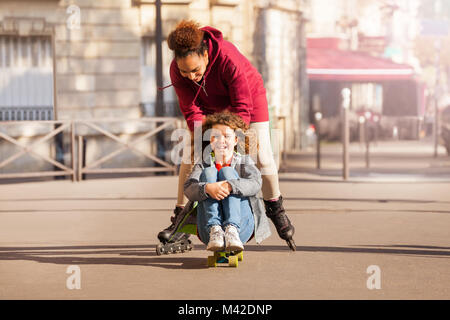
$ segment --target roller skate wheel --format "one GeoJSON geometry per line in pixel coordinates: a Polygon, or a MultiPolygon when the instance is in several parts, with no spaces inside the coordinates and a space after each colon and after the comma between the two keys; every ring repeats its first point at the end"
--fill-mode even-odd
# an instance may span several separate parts
{"type": "Polygon", "coordinates": [[[208,256],[208,262],[207,260],[208,267],[217,267],[216,257],[214,256],[208,256]]]}
{"type": "Polygon", "coordinates": [[[232,267],[236,267],[237,269],[238,265],[238,256],[229,256],[229,266],[232,267]]]}
{"type": "Polygon", "coordinates": [[[156,253],[159,257],[161,254],[161,250],[160,245],[157,245],[156,248],[156,253]]]}

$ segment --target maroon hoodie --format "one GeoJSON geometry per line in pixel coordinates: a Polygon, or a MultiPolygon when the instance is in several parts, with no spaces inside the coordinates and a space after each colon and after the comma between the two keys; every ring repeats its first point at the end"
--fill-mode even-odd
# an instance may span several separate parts
{"type": "Polygon", "coordinates": [[[211,27],[205,27],[201,29],[206,33],[204,38],[208,43],[209,53],[209,63],[200,85],[182,76],[174,59],[171,64],[170,73],[171,80],[178,97],[180,108],[187,122],[189,129],[193,131],[195,121],[201,121],[205,115],[228,110],[241,116],[246,123],[268,121],[268,107],[263,80],[260,74],[232,43],[224,40],[220,31],[211,27]]]}

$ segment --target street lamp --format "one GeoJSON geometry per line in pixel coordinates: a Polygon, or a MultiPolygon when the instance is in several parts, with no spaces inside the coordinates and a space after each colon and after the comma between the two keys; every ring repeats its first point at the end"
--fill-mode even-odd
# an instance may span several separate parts
{"type": "Polygon", "coordinates": [[[350,104],[351,91],[349,88],[345,88],[341,91],[342,99],[342,129],[343,151],[343,179],[348,181],[349,173],[349,149],[348,151],[349,145],[349,126],[348,111],[350,104]]]}
{"type": "Polygon", "coordinates": [[[358,120],[359,124],[359,132],[360,148],[363,143],[365,139],[364,129],[364,125],[366,121],[366,118],[364,116],[360,116],[358,120]]]}
{"type": "Polygon", "coordinates": [[[317,149],[316,154],[316,159],[317,169],[320,169],[321,167],[321,151],[320,142],[321,138],[320,127],[320,122],[323,116],[321,112],[316,112],[314,116],[315,116],[316,132],[317,139],[316,146],[317,149]]]}

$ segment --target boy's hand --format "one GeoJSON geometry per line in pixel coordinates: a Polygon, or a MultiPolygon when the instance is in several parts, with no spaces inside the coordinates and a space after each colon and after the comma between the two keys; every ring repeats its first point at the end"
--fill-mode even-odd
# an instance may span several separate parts
{"type": "Polygon", "coordinates": [[[212,198],[220,201],[224,199],[230,195],[231,189],[231,185],[226,181],[219,181],[221,182],[211,183],[207,183],[205,187],[205,192],[212,198]]]}

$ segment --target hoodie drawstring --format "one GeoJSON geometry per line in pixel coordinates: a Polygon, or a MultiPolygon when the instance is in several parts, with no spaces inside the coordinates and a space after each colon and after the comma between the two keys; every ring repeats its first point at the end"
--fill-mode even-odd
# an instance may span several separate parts
{"type": "Polygon", "coordinates": [[[208,97],[208,94],[207,94],[205,86],[206,86],[206,81],[204,78],[201,84],[198,84],[198,83],[194,81],[195,84],[201,88],[202,88],[206,96],[208,97]]]}

